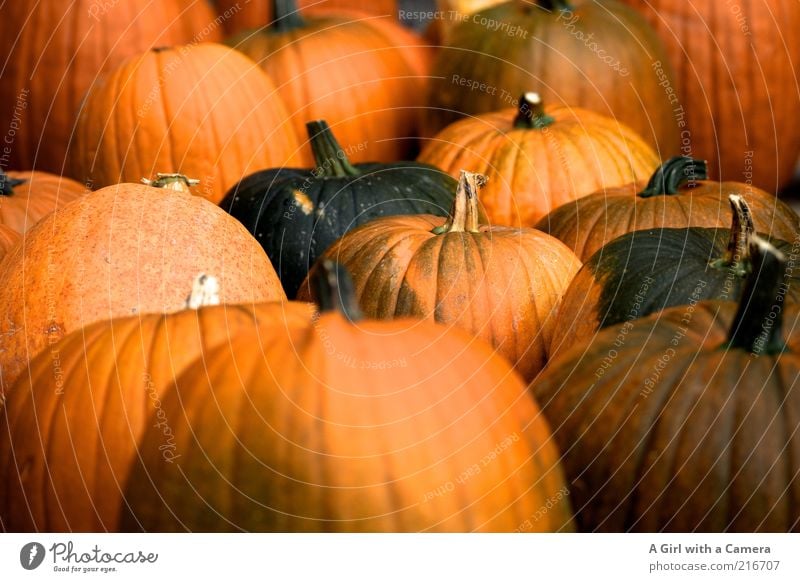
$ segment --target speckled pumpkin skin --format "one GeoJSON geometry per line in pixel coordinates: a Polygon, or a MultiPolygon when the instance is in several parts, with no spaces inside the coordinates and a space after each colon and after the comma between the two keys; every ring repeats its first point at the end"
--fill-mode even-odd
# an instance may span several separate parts
{"type": "Polygon", "coordinates": [[[5,315],[0,321],[0,361],[3,391],[16,379],[33,356],[68,333],[96,321],[144,313],[172,312],[182,309],[196,276],[202,273],[219,278],[221,302],[246,303],[285,299],[276,274],[263,250],[239,223],[221,209],[205,200],[187,193],[168,191],[135,184],[121,184],[97,191],[72,202],[48,217],[27,233],[25,245],[19,245],[8,255],[0,267],[0,304],[5,305],[5,315]]]}

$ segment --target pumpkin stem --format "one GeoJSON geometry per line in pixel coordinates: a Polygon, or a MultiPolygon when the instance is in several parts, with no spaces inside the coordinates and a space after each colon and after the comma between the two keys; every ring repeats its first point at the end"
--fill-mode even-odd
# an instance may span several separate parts
{"type": "Polygon", "coordinates": [[[306,22],[298,9],[296,0],[273,0],[273,11],[274,19],[270,26],[271,29],[277,32],[285,32],[306,26],[306,22]]]}
{"type": "Polygon", "coordinates": [[[758,235],[752,235],[750,245],[752,270],[747,279],[739,305],[724,348],[729,349],[744,349],[755,355],[769,354],[774,355],[786,351],[787,347],[782,337],[782,313],[783,299],[787,289],[785,281],[786,275],[786,256],[758,235]]]}
{"type": "Polygon", "coordinates": [[[526,92],[519,99],[518,113],[513,122],[513,127],[517,129],[542,129],[554,123],[554,118],[546,114],[541,98],[538,93],[532,92],[526,92]]]}
{"type": "Polygon", "coordinates": [[[343,265],[330,259],[324,259],[319,263],[310,276],[309,282],[314,300],[318,306],[320,313],[331,312],[337,312],[346,317],[349,321],[354,322],[364,318],[358,303],[354,284],[350,275],[343,265]]]}
{"type": "MultiPolygon", "coordinates": [[[[755,232],[753,220],[749,207],[743,197],[736,194],[729,195],[729,202],[733,211],[731,228],[731,232],[724,261],[726,266],[731,267],[739,265],[747,265],[750,261],[750,241],[755,232]]],[[[739,275],[744,275],[747,273],[743,272],[739,275]]]]}
{"type": "Polygon", "coordinates": [[[183,192],[191,192],[190,188],[200,183],[198,179],[191,179],[182,174],[176,173],[157,173],[155,180],[150,180],[142,177],[142,183],[151,187],[183,192]]]}
{"type": "Polygon", "coordinates": [[[537,0],[537,4],[541,7],[552,12],[557,10],[562,11],[571,11],[572,9],[571,5],[567,1],[563,0],[537,0]]]}
{"type": "Polygon", "coordinates": [[[212,276],[208,276],[205,274],[200,274],[195,279],[191,291],[186,300],[185,308],[197,310],[201,307],[215,305],[220,305],[220,300],[219,291],[220,287],[218,279],[212,276]]]}
{"type": "Polygon", "coordinates": [[[0,168],[0,195],[7,196],[12,196],[14,193],[14,187],[24,184],[28,180],[20,179],[15,179],[10,177],[0,168]]]}
{"type": "Polygon", "coordinates": [[[656,170],[645,189],[637,195],[644,198],[655,196],[677,194],[680,188],[685,186],[694,187],[696,180],[708,180],[707,165],[706,161],[683,156],[677,156],[666,161],[656,170]]]}
{"type": "Polygon", "coordinates": [[[351,165],[345,153],[333,134],[327,122],[322,120],[306,123],[307,131],[316,165],[315,177],[343,177],[360,175],[360,171],[351,165]]]}
{"type": "Polygon", "coordinates": [[[459,232],[469,232],[476,233],[480,231],[480,214],[478,202],[478,191],[487,183],[487,176],[462,170],[460,176],[458,186],[450,216],[444,225],[434,228],[431,233],[440,234],[459,232]]]}

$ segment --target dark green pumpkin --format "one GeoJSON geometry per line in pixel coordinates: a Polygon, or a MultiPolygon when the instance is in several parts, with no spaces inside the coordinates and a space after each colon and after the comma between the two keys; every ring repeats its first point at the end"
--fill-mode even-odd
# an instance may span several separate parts
{"type": "Polygon", "coordinates": [[[458,182],[439,169],[427,164],[412,162],[350,164],[325,121],[317,121],[306,124],[316,167],[309,169],[273,169],[257,172],[245,178],[230,190],[220,205],[243,224],[258,240],[275,266],[288,297],[293,298],[315,260],[336,240],[355,227],[382,216],[424,214],[447,216],[453,202],[458,182]]]}
{"type": "MultiPolygon", "coordinates": [[[[751,271],[750,241],[755,231],[749,208],[740,195],[731,195],[729,199],[733,212],[731,228],[663,228],[635,231],[619,237],[604,246],[587,261],[573,280],[562,299],[557,320],[561,323],[554,333],[548,352],[550,358],[573,345],[590,341],[599,330],[647,316],[673,306],[692,305],[706,299],[739,300],[744,282],[751,271]]],[[[800,286],[790,271],[788,278],[787,302],[800,302],[800,286]]],[[[796,251],[789,242],[764,237],[793,260],[796,251]]]]}

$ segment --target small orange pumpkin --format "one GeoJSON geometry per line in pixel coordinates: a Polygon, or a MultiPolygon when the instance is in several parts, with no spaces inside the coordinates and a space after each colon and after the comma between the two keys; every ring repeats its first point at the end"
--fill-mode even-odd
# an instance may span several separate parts
{"type": "Polygon", "coordinates": [[[48,215],[61,206],[85,194],[89,190],[73,180],[44,172],[4,172],[0,168],[0,224],[22,234],[44,217],[48,215]]]}

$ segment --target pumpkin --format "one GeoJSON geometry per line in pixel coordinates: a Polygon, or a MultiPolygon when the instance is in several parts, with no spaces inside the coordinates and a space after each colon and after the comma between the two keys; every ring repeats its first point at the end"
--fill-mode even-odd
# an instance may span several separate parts
{"type": "Polygon", "coordinates": [[[445,216],[452,203],[457,184],[453,179],[431,166],[413,162],[350,164],[346,153],[339,144],[325,121],[308,123],[308,135],[316,167],[302,170],[280,168],[258,172],[244,179],[231,190],[220,205],[243,224],[261,244],[275,266],[288,296],[293,297],[314,261],[337,239],[353,228],[378,217],[401,214],[430,214],[445,216]]]}
{"type": "MultiPolygon", "coordinates": [[[[605,245],[584,264],[564,294],[557,317],[559,324],[554,333],[549,353],[551,357],[559,351],[590,340],[599,329],[619,324],[675,306],[693,304],[706,299],[739,300],[745,279],[751,273],[750,241],[755,232],[749,209],[740,195],[730,195],[733,217],[729,229],[705,228],[671,228],[634,231],[618,238],[605,245]]],[[[786,302],[796,303],[800,298],[800,287],[795,276],[787,276],[786,302]]],[[[800,244],[799,232],[793,243],[777,240],[770,241],[786,255],[794,257],[800,244]]]]}
{"type": "Polygon", "coordinates": [[[413,154],[417,108],[423,104],[427,67],[420,62],[428,60],[427,50],[420,39],[408,40],[412,33],[385,19],[375,19],[382,24],[373,24],[370,18],[359,18],[350,13],[338,14],[334,12],[299,14],[295,0],[275,0],[276,19],[267,27],[242,33],[228,40],[229,44],[258,63],[276,83],[280,95],[287,107],[296,131],[301,136],[306,121],[325,118],[332,122],[341,141],[354,161],[394,161],[406,158],[413,154]],[[402,35],[395,39],[393,29],[402,35]]]}
{"type": "Polygon", "coordinates": [[[164,434],[161,451],[164,462],[170,462],[178,456],[163,409],[160,401],[183,371],[243,330],[281,323],[294,325],[311,320],[313,307],[299,303],[231,304],[210,307],[219,300],[208,287],[212,277],[202,278],[188,302],[196,305],[171,314],[145,314],[97,322],[69,334],[37,356],[9,394],[1,421],[0,462],[7,469],[6,487],[0,488],[0,516],[5,530],[64,532],[118,531],[124,490],[141,436],[154,418],[164,434]]]}
{"type": "MultiPolygon", "coordinates": [[[[99,190],[66,204],[27,232],[24,245],[17,245],[0,265],[0,304],[5,305],[5,315],[0,321],[0,379],[4,391],[16,380],[31,358],[69,333],[97,321],[146,313],[168,313],[184,308],[187,282],[200,273],[212,274],[220,280],[222,302],[258,302],[285,298],[274,270],[262,249],[240,224],[215,205],[186,191],[165,190],[141,184],[124,183],[99,190]]],[[[156,181],[156,185],[180,183],[184,179],[168,176],[156,181]]]]}
{"type": "Polygon", "coordinates": [[[509,226],[532,226],[547,213],[563,204],[606,187],[620,186],[649,175],[658,164],[658,158],[649,146],[630,130],[614,120],[585,109],[558,106],[545,108],[538,93],[525,93],[518,101],[517,107],[464,119],[450,125],[427,143],[418,159],[437,166],[456,177],[461,168],[468,167],[487,175],[488,181],[481,193],[481,201],[489,218],[493,223],[509,226]]]}
{"type": "Polygon", "coordinates": [[[87,190],[84,186],[72,180],[44,172],[4,172],[0,168],[0,224],[22,234],[44,217],[48,215],[60,206],[84,195],[87,190]]]}
{"type": "Polygon", "coordinates": [[[175,457],[171,464],[163,460],[164,433],[150,419],[127,483],[121,529],[128,531],[414,532],[514,531],[547,505],[552,508],[531,525],[534,531],[571,531],[570,509],[565,487],[547,426],[520,378],[491,348],[460,331],[414,320],[376,321],[360,318],[351,287],[333,265],[318,272],[320,316],[302,321],[271,320],[239,331],[226,342],[206,352],[204,360],[187,367],[161,399],[161,407],[174,435],[175,457]]]}
{"type": "Polygon", "coordinates": [[[6,254],[22,237],[18,232],[3,224],[0,224],[0,262],[4,258],[6,254]]]}
{"type": "Polygon", "coordinates": [[[572,483],[571,494],[580,531],[769,532],[797,531],[800,520],[800,481],[796,477],[796,451],[800,450],[799,416],[800,396],[795,380],[800,373],[800,337],[797,332],[798,309],[784,305],[786,264],[780,252],[758,239],[752,252],[753,268],[738,306],[731,301],[701,301],[693,305],[671,308],[645,318],[604,329],[590,345],[577,346],[550,362],[547,369],[531,386],[554,430],[568,478],[572,483]]]}
{"type": "Polygon", "coordinates": [[[653,60],[663,62],[662,74],[668,85],[673,81],[663,45],[647,22],[635,11],[615,0],[516,0],[481,10],[454,28],[448,44],[438,52],[430,75],[428,108],[423,112],[422,131],[429,137],[461,117],[508,108],[517,97],[532,86],[540,87],[545,102],[582,107],[618,120],[632,129],[654,147],[661,158],[677,154],[679,147],[678,122],[669,95],[660,84],[664,82],[652,69],[653,60]]]}
{"type": "Polygon", "coordinates": [[[608,242],[628,232],[653,228],[724,227],[729,224],[727,198],[731,193],[741,196],[749,206],[756,230],[787,241],[794,241],[800,226],[800,217],[787,205],[766,192],[745,183],[708,181],[707,165],[705,161],[683,157],[675,157],[663,163],[648,182],[631,183],[619,188],[608,188],[561,206],[540,220],[536,227],[561,240],[585,261],[608,242]]]}
{"type": "Polygon", "coordinates": [[[622,0],[641,13],[654,28],[666,47],[668,64],[676,71],[674,92],[681,102],[675,104],[685,120],[682,136],[682,153],[711,160],[719,171],[716,178],[725,181],[748,182],[773,194],[791,179],[800,151],[800,136],[789,121],[800,107],[800,96],[796,88],[800,46],[800,38],[796,33],[800,25],[800,4],[794,0],[742,0],[721,3],[716,0],[694,0],[690,3],[679,0],[622,0]]]}
{"type": "MultiPolygon", "coordinates": [[[[275,21],[273,5],[275,0],[250,0],[244,4],[239,0],[214,0],[217,11],[223,18],[223,24],[227,33],[234,34],[245,30],[263,27],[275,21]]],[[[317,12],[327,10],[352,10],[362,12],[366,14],[396,17],[398,0],[298,0],[296,4],[304,12],[317,12]]]]}
{"type": "MultiPolygon", "coordinates": [[[[555,326],[554,307],[581,265],[573,253],[557,240],[536,230],[480,225],[476,195],[481,179],[475,174],[463,171],[451,216],[447,220],[429,215],[389,217],[375,220],[349,232],[323,254],[323,258],[338,261],[353,274],[356,294],[365,313],[374,318],[414,317],[461,328],[492,344],[498,353],[506,357],[524,378],[532,378],[545,364],[545,347],[555,326]]],[[[307,300],[311,287],[304,282],[298,296],[307,300]]]]}
{"type": "Polygon", "coordinates": [[[221,32],[208,5],[199,0],[117,0],[106,2],[95,0],[39,0],[35,2],[4,2],[1,10],[4,31],[0,38],[0,59],[4,80],[0,86],[0,123],[10,144],[2,165],[25,170],[35,169],[63,174],[68,144],[72,136],[82,98],[101,73],[111,70],[125,60],[154,46],[186,43],[199,40],[217,41],[221,32]]]}
{"type": "Polygon", "coordinates": [[[198,178],[201,182],[195,193],[217,203],[242,176],[257,170],[302,160],[295,157],[299,144],[284,107],[271,80],[251,61],[236,51],[218,44],[203,43],[170,48],[156,48],[123,63],[90,90],[83,106],[70,152],[70,170],[72,176],[96,187],[103,187],[123,181],[130,182],[159,171],[178,172],[198,178]]]}

